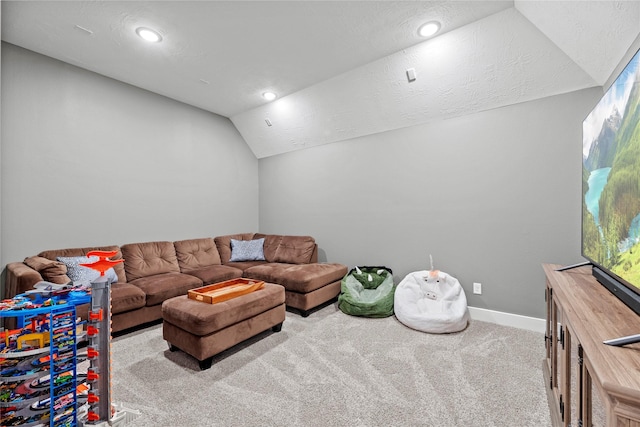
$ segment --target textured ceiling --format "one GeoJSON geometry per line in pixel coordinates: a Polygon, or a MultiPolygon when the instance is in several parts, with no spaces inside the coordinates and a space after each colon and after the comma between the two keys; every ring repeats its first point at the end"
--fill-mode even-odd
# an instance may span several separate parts
{"type": "Polygon", "coordinates": [[[2,40],[230,118],[258,158],[299,149],[576,90],[605,83],[640,32],[640,2],[584,1],[195,1],[42,1],[1,1],[2,40]],[[133,31],[141,25],[157,29],[164,37],[162,44],[144,44],[133,31]],[[419,25],[432,19],[442,22],[442,32],[426,42],[415,33],[419,25]],[[268,104],[259,95],[266,90],[277,92],[280,98],[268,104]],[[408,68],[416,69],[417,79],[410,83],[405,75],[408,68]]]}

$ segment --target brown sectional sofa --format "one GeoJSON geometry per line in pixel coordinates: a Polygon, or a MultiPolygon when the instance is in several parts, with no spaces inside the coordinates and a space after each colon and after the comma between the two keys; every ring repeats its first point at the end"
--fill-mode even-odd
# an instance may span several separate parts
{"type": "MultiPolygon", "coordinates": [[[[34,283],[44,280],[60,283],[67,283],[71,280],[66,275],[66,266],[58,261],[56,257],[83,256],[92,250],[105,250],[118,252],[112,259],[124,258],[125,262],[113,267],[119,280],[111,286],[112,306],[112,331],[116,332],[161,319],[162,302],[175,296],[186,295],[188,290],[209,284],[241,277],[250,278],[283,285],[286,289],[286,306],[298,309],[304,317],[312,309],[337,297],[340,291],[340,282],[348,269],[343,264],[317,264],[317,245],[311,236],[288,236],[245,233],[211,238],[192,239],[172,242],[164,241],[126,244],[121,246],[110,246],[64,249],[44,251],[33,257],[29,257],[23,262],[16,262],[6,265],[5,299],[33,288],[34,283]],[[264,238],[264,261],[231,262],[231,239],[250,240],[264,238]]],[[[79,307],[78,311],[82,315],[88,307],[79,307]]]]}

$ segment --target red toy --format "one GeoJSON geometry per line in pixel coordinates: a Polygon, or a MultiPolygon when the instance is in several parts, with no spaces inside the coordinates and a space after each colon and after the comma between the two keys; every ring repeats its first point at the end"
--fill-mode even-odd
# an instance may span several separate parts
{"type": "Polygon", "coordinates": [[[98,256],[99,260],[92,263],[80,264],[79,265],[93,269],[100,272],[100,276],[104,276],[106,271],[110,268],[125,261],[123,259],[115,260],[111,260],[107,258],[117,255],[117,251],[91,251],[87,253],[87,257],[98,256]]]}

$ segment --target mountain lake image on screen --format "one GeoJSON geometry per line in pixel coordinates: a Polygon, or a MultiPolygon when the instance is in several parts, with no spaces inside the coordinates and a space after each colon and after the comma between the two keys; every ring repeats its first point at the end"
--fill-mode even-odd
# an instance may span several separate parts
{"type": "Polygon", "coordinates": [[[619,284],[640,295],[640,117],[639,50],[583,122],[582,181],[582,255],[614,278],[619,284]]]}

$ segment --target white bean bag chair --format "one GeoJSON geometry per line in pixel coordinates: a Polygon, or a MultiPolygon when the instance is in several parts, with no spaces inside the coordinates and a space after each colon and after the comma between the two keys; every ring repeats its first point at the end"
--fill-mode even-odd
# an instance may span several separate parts
{"type": "Polygon", "coordinates": [[[432,333],[449,333],[461,331],[466,328],[469,318],[466,296],[462,287],[457,279],[443,272],[424,270],[410,273],[399,283],[395,291],[394,302],[394,309],[397,319],[406,326],[420,331],[432,333]]]}

